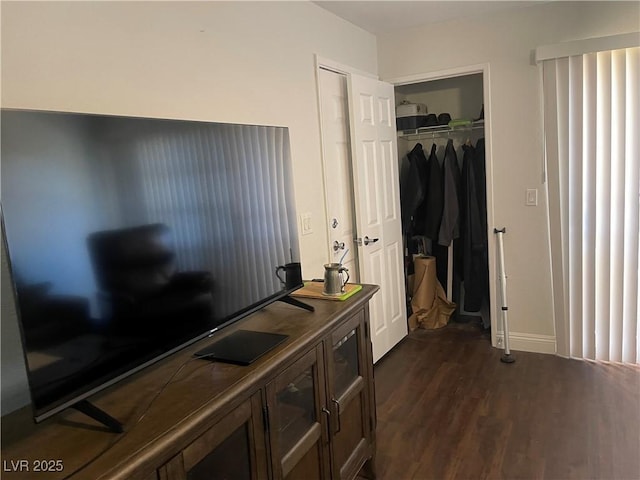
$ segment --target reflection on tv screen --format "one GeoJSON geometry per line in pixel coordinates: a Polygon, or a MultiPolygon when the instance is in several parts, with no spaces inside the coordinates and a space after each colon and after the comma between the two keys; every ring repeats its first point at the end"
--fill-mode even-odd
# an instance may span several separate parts
{"type": "Polygon", "coordinates": [[[94,390],[117,377],[201,337],[283,294],[285,287],[275,274],[276,266],[300,260],[293,197],[288,132],[287,128],[45,112],[2,110],[2,206],[4,225],[26,356],[29,381],[37,418],[94,390]]]}

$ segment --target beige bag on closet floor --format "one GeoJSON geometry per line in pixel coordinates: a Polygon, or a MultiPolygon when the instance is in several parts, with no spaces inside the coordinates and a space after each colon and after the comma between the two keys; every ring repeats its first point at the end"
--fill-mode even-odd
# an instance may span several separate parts
{"type": "Polygon", "coordinates": [[[409,328],[414,331],[416,328],[431,329],[435,329],[443,327],[447,325],[456,307],[455,303],[448,301],[443,288],[437,279],[436,274],[436,264],[435,257],[419,256],[414,258],[414,268],[415,272],[413,283],[411,305],[413,313],[409,318],[409,328]]]}

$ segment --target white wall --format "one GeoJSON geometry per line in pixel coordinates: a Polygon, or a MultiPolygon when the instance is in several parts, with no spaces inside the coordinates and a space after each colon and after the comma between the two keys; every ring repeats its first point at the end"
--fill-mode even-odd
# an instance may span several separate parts
{"type": "MultiPolygon", "coordinates": [[[[311,212],[314,234],[300,237],[304,277],[321,277],[328,255],[323,194],[320,140],[314,62],[314,54],[372,73],[377,72],[376,41],[374,36],[308,2],[2,2],[2,107],[85,112],[287,126],[290,130],[297,212],[311,212]]],[[[13,346],[18,342],[15,311],[3,265],[2,309],[2,413],[10,411],[28,401],[21,352],[13,346]]]]}
{"type": "Polygon", "coordinates": [[[451,78],[419,83],[414,83],[395,87],[396,99],[396,106],[404,99],[412,103],[421,103],[426,105],[428,112],[437,115],[444,113],[449,113],[452,119],[474,119],[479,116],[483,102],[483,81],[482,74],[472,74],[451,78]]]}
{"type": "Polygon", "coordinates": [[[539,70],[531,61],[535,47],[572,40],[603,36],[640,30],[640,11],[638,2],[554,2],[478,17],[394,32],[378,36],[378,60],[380,78],[388,80],[471,65],[489,63],[490,73],[493,169],[494,226],[506,226],[505,247],[508,288],[510,330],[522,341],[518,344],[536,350],[536,343],[543,351],[554,337],[547,215],[543,179],[543,144],[539,70]],[[535,207],[524,206],[526,188],[539,188],[539,205],[535,207]]]}

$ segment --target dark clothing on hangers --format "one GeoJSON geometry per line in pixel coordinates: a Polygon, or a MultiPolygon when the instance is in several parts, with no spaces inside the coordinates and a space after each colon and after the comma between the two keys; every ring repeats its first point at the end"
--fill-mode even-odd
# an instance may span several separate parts
{"type": "Polygon", "coordinates": [[[460,218],[459,220],[460,198],[460,170],[455,149],[453,145],[453,140],[449,138],[445,150],[445,157],[443,163],[443,176],[444,180],[443,189],[443,207],[442,218],[438,236],[438,244],[445,246],[449,246],[452,240],[459,238],[460,218]]]}
{"type": "Polygon", "coordinates": [[[480,310],[484,298],[488,298],[488,259],[487,236],[486,207],[486,185],[484,159],[484,139],[477,141],[477,149],[470,145],[463,145],[464,154],[463,159],[461,187],[461,196],[462,200],[461,217],[462,273],[465,289],[464,310],[471,312],[476,312],[480,310]]]}
{"type": "Polygon", "coordinates": [[[426,172],[426,158],[422,149],[422,145],[418,142],[411,151],[402,160],[400,166],[400,186],[402,229],[404,234],[412,235],[413,231],[413,220],[417,207],[424,201],[424,187],[426,172]]]}
{"type": "Polygon", "coordinates": [[[441,285],[446,289],[449,280],[448,263],[448,247],[454,239],[454,266],[455,274],[452,279],[453,292],[447,292],[456,300],[460,287],[464,285],[464,312],[485,312],[489,297],[488,249],[487,241],[486,175],[484,138],[477,141],[475,148],[469,143],[462,147],[463,156],[461,168],[453,143],[453,139],[449,139],[445,148],[444,160],[441,164],[436,154],[438,146],[434,143],[427,160],[422,144],[418,143],[402,160],[400,166],[400,188],[402,208],[402,226],[405,237],[405,250],[407,254],[405,259],[406,273],[411,274],[413,270],[412,253],[427,253],[436,257],[436,274],[441,285]]]}
{"type": "Polygon", "coordinates": [[[443,183],[442,170],[436,154],[437,145],[433,144],[429,158],[426,164],[426,178],[424,179],[425,193],[424,200],[416,210],[415,219],[415,227],[414,231],[416,235],[422,235],[432,240],[437,240],[442,215],[443,203],[443,183]]]}

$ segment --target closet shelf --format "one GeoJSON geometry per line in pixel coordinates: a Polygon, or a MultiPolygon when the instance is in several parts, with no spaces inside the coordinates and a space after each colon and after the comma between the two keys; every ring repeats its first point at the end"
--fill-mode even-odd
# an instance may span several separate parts
{"type": "Polygon", "coordinates": [[[398,138],[401,138],[409,140],[416,140],[430,138],[434,138],[437,136],[449,135],[473,131],[476,130],[484,129],[484,120],[474,122],[470,125],[462,126],[453,128],[443,125],[398,131],[397,134],[398,138]]]}

